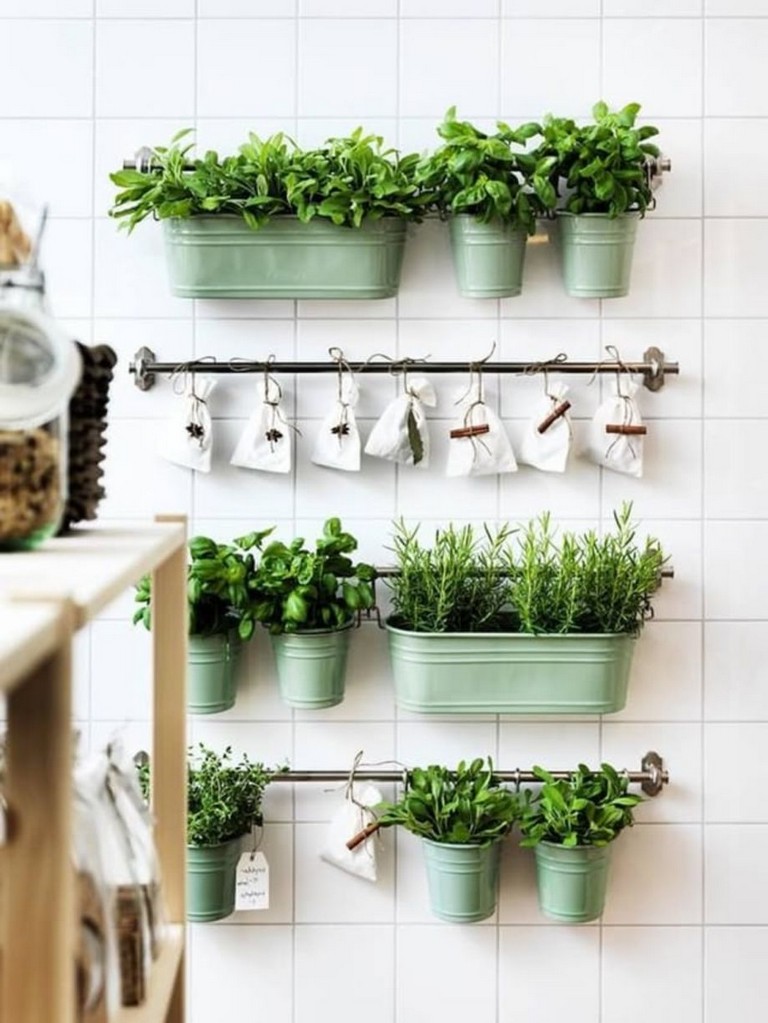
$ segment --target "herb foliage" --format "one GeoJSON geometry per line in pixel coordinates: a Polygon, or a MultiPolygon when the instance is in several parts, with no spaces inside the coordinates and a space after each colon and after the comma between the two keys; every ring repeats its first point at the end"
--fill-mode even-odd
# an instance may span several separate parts
{"type": "Polygon", "coordinates": [[[531,634],[600,633],[636,634],[652,613],[651,598],[661,582],[661,571],[666,560],[658,540],[649,536],[641,543],[631,517],[632,504],[626,504],[614,514],[615,529],[602,536],[592,529],[580,534],[565,532],[558,540],[547,512],[518,531],[505,525],[494,531],[485,525],[479,537],[472,525],[437,530],[432,548],[422,546],[418,538],[418,527],[409,530],[402,521],[396,525],[393,548],[400,574],[387,581],[392,593],[392,626],[419,632],[518,632],[531,634]]]}
{"type": "Polygon", "coordinates": [[[541,133],[541,126],[532,122],[513,128],[503,122],[497,122],[497,131],[492,134],[485,133],[469,122],[457,120],[455,107],[451,107],[437,131],[445,143],[425,158],[418,167],[418,178],[428,192],[434,195],[435,203],[441,214],[468,214],[485,223],[496,220],[520,227],[530,234],[534,232],[536,217],[546,211],[532,184],[544,187],[555,163],[554,156],[545,155],[538,159],[523,150],[528,141],[541,133]]]}
{"type": "Polygon", "coordinates": [[[289,633],[311,629],[339,629],[349,624],[358,610],[364,610],[373,607],[375,568],[363,563],[354,564],[347,555],[358,548],[356,537],[344,531],[339,518],[330,518],[326,523],[313,551],[306,548],[304,538],[298,537],[288,544],[278,541],[271,542],[263,551],[252,585],[253,600],[252,609],[255,619],[267,627],[272,634],[289,633]]]}
{"type": "Polygon", "coordinates": [[[653,125],[635,127],[640,105],[632,102],[619,111],[611,112],[605,102],[598,102],[593,108],[593,123],[579,127],[572,119],[548,116],[544,119],[542,130],[543,139],[532,155],[540,163],[551,161],[546,181],[539,180],[535,188],[542,202],[550,209],[555,209],[559,196],[563,196],[561,208],[573,214],[606,213],[613,217],[629,211],[644,213],[654,200],[646,172],[646,159],[660,155],[657,145],[647,141],[660,133],[653,125]]]}
{"type": "MultiPolygon", "coordinates": [[[[220,544],[207,537],[199,536],[192,538],[188,544],[190,559],[187,570],[188,635],[204,637],[226,634],[235,629],[242,640],[251,639],[255,625],[251,591],[256,573],[256,564],[252,549],[261,549],[264,539],[272,533],[273,528],[259,532],[253,532],[236,540],[231,544],[220,544]]],[[[151,629],[151,576],[145,575],[136,586],[135,602],[138,606],[133,617],[133,624],[142,623],[147,629],[151,629]]]]}
{"type": "Polygon", "coordinates": [[[189,130],[178,133],[167,147],[154,148],[152,166],[147,170],[119,170],[110,176],[119,189],[110,215],[123,219],[129,231],[149,216],[159,219],[205,215],[232,215],[240,217],[255,230],[277,215],[294,214],[304,223],[318,217],[339,225],[360,227],[364,221],[394,216],[418,221],[429,204],[429,197],[414,180],[418,155],[399,156],[395,150],[385,148],[382,137],[364,133],[360,127],[347,138],[332,138],[316,149],[303,149],[281,132],[265,139],[252,133],[236,154],[222,158],[214,151],[209,151],[201,158],[192,157],[193,145],[185,140],[189,130]]]}
{"type": "Polygon", "coordinates": [[[518,798],[501,784],[494,775],[492,762],[489,756],[486,768],[481,757],[468,763],[461,761],[455,770],[437,765],[409,770],[407,785],[398,803],[383,803],[376,807],[380,826],[400,826],[420,837],[447,844],[487,844],[506,835],[514,824],[518,813],[518,798]]]}
{"type": "Polygon", "coordinates": [[[532,847],[544,841],[568,847],[587,846],[604,846],[613,841],[623,829],[634,824],[633,809],[643,801],[642,797],[628,792],[628,779],[609,764],[603,763],[599,771],[593,771],[582,764],[566,779],[555,780],[550,773],[538,766],[533,768],[534,774],[544,783],[536,796],[529,790],[525,791],[520,816],[521,846],[532,847]]]}

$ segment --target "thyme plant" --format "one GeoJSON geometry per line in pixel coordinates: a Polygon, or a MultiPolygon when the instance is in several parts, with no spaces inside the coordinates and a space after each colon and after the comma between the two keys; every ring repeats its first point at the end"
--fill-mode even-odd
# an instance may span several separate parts
{"type": "MultiPolygon", "coordinates": [[[[235,762],[231,746],[219,753],[200,742],[197,747],[189,747],[187,769],[187,845],[197,847],[216,846],[239,838],[263,823],[262,803],[265,790],[275,774],[287,768],[270,769],[244,755],[235,762]]],[[[148,761],[137,767],[141,789],[145,799],[149,800],[151,769],[148,761]]]]}

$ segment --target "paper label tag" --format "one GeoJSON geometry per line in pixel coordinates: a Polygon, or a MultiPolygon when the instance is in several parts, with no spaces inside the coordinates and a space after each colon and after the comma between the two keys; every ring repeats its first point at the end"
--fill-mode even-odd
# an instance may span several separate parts
{"type": "Polygon", "coordinates": [[[269,866],[263,851],[242,853],[238,862],[236,877],[236,899],[235,910],[261,910],[269,908],[269,866]]]}

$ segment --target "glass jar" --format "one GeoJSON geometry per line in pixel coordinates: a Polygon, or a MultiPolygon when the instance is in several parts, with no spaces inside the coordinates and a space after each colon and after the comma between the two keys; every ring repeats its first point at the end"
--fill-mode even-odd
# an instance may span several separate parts
{"type": "Polygon", "coordinates": [[[45,311],[43,275],[36,267],[0,271],[0,550],[33,549],[58,531],[66,504],[68,463],[67,438],[67,416],[68,404],[80,378],[81,362],[76,345],[45,311]]]}

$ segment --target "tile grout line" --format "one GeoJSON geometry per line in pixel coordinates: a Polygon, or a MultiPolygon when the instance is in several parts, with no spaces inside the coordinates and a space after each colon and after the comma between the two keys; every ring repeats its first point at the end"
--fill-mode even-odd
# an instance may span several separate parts
{"type": "Polygon", "coordinates": [[[701,849],[701,909],[700,913],[701,923],[699,952],[701,973],[701,1002],[700,1015],[702,1023],[706,1021],[708,1015],[706,1003],[706,929],[707,925],[706,902],[706,839],[707,835],[706,794],[706,688],[705,631],[707,627],[706,616],[706,488],[707,470],[705,401],[706,397],[706,346],[704,342],[706,293],[705,288],[706,233],[705,204],[707,174],[705,160],[707,33],[704,15],[705,0],[701,0],[701,110],[700,153],[701,179],[700,274],[701,332],[699,341],[701,366],[700,395],[701,493],[700,513],[702,525],[700,558],[701,592],[700,614],[701,618],[700,643],[701,676],[700,707],[701,722],[700,729],[701,829],[700,833],[701,849]]]}

